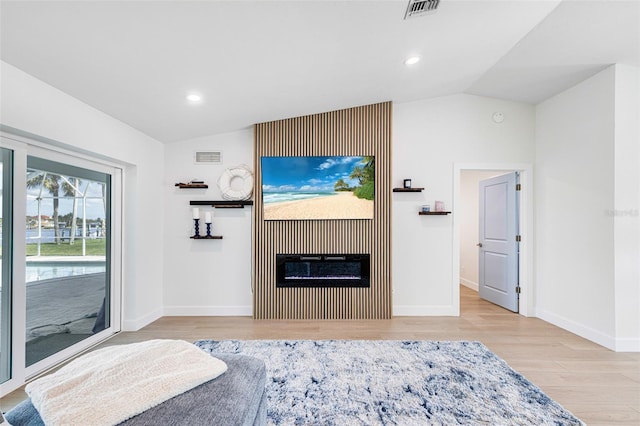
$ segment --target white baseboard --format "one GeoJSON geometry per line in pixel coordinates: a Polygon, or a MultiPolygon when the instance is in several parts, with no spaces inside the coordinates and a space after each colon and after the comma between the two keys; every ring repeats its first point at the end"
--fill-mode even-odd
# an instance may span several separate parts
{"type": "Polygon", "coordinates": [[[155,321],[163,316],[163,309],[158,309],[142,317],[132,320],[123,320],[122,327],[122,331],[137,331],[155,321]]]}
{"type": "Polygon", "coordinates": [[[616,341],[615,337],[609,335],[579,323],[556,314],[540,309],[536,309],[537,317],[543,320],[566,330],[586,339],[603,346],[611,350],[616,351],[616,341]]]}
{"type": "Polygon", "coordinates": [[[167,316],[252,316],[252,306],[166,306],[164,309],[164,315],[167,316]]]}
{"type": "Polygon", "coordinates": [[[460,284],[461,284],[466,287],[476,291],[476,292],[479,291],[479,287],[478,283],[462,278],[460,278],[460,284]]]}
{"type": "Polygon", "coordinates": [[[616,347],[615,352],[640,352],[640,338],[617,338],[616,341],[616,347]]]}
{"type": "Polygon", "coordinates": [[[454,306],[450,305],[394,305],[392,309],[392,315],[395,316],[459,316],[459,312],[457,312],[454,306]]]}

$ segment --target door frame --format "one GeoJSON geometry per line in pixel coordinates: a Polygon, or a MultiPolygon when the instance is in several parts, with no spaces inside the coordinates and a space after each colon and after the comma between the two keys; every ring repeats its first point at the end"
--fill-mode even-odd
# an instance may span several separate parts
{"type": "Polygon", "coordinates": [[[460,220],[456,212],[461,203],[460,192],[461,171],[475,171],[491,170],[509,172],[515,171],[520,172],[520,182],[522,189],[520,195],[520,206],[519,215],[521,240],[520,245],[519,282],[521,290],[519,304],[519,314],[529,317],[535,316],[534,308],[533,243],[533,169],[530,163],[454,163],[453,172],[453,209],[452,216],[453,226],[452,299],[456,314],[460,315],[460,220]]]}

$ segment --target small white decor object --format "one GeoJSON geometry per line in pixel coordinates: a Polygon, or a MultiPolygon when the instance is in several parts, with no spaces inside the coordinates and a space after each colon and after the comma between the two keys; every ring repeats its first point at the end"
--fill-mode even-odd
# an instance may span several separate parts
{"type": "Polygon", "coordinates": [[[236,201],[247,200],[251,198],[253,191],[253,174],[247,165],[240,165],[235,167],[224,170],[217,182],[219,188],[222,194],[222,198],[226,200],[236,201]],[[240,189],[234,189],[233,181],[239,179],[242,181],[240,189]]]}

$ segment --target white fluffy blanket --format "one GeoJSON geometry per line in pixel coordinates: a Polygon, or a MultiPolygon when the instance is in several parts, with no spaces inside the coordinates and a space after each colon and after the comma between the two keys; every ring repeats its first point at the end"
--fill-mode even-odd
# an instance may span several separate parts
{"type": "Polygon", "coordinates": [[[190,389],[217,377],[226,371],[227,365],[222,361],[209,355],[190,343],[178,340],[153,340],[139,343],[109,347],[86,354],[71,362],[56,372],[36,380],[26,386],[26,391],[47,426],[90,425],[112,425],[117,424],[190,389]]]}

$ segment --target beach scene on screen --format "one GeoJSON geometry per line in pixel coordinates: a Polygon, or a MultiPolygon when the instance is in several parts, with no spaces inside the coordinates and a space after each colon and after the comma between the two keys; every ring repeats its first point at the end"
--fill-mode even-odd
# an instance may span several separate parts
{"type": "Polygon", "coordinates": [[[261,157],[261,166],[263,214],[265,220],[309,220],[332,219],[372,219],[374,211],[375,175],[375,162],[373,156],[301,156],[297,157],[261,157]]]}

